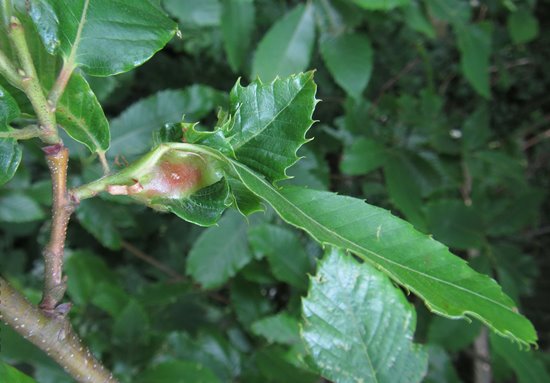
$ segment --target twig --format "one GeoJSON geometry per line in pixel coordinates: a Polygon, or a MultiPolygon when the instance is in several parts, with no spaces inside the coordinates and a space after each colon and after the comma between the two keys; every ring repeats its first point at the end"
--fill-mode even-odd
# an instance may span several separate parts
{"type": "Polygon", "coordinates": [[[523,148],[524,151],[536,145],[542,141],[550,138],[550,129],[547,130],[533,137],[524,143],[523,148]]]}
{"type": "Polygon", "coordinates": [[[18,58],[22,68],[19,70],[21,78],[21,87],[31,103],[41,125],[44,133],[41,138],[44,142],[51,145],[60,143],[61,141],[58,134],[55,115],[54,111],[46,99],[35,69],[32,57],[28,47],[23,26],[16,17],[12,17],[10,21],[9,30],[8,34],[18,58]]]}
{"type": "Polygon", "coordinates": [[[85,0],[82,11],[75,38],[68,58],[64,62],[63,66],[48,96],[48,101],[54,108],[63,94],[73,72],[76,68],[76,56],[79,45],[89,6],[90,0],[85,0]]]}
{"type": "Polygon", "coordinates": [[[408,63],[405,67],[402,68],[398,74],[384,83],[381,88],[378,95],[373,103],[373,106],[376,106],[385,93],[390,89],[405,75],[411,71],[417,66],[421,59],[416,58],[408,63]]]}
{"type": "Polygon", "coordinates": [[[18,89],[22,89],[21,77],[20,77],[16,69],[13,64],[5,54],[4,52],[0,51],[0,74],[10,83],[18,89]]]}
{"type": "Polygon", "coordinates": [[[50,316],[46,315],[37,307],[28,302],[25,297],[10,286],[7,281],[0,277],[0,319],[28,340],[46,353],[80,383],[117,383],[117,379],[101,364],[81,342],[79,338],[75,333],[70,323],[66,317],[66,312],[59,311],[50,316]]]}
{"type": "Polygon", "coordinates": [[[6,132],[0,132],[0,138],[11,138],[17,140],[25,140],[40,137],[42,133],[42,131],[39,127],[35,125],[31,125],[21,129],[13,129],[6,132]]]}
{"type": "Polygon", "coordinates": [[[480,357],[474,359],[474,383],[492,383],[492,373],[491,364],[486,361],[490,359],[489,347],[488,342],[488,332],[486,327],[483,327],[479,335],[475,340],[474,344],[475,354],[480,357]]]}
{"type": "Polygon", "coordinates": [[[111,173],[110,167],[105,155],[105,152],[98,152],[98,157],[102,166],[104,174],[105,175],[107,175],[111,173]]]}
{"type": "Polygon", "coordinates": [[[142,251],[130,243],[122,240],[121,244],[124,249],[134,256],[142,260],[158,269],[175,280],[183,280],[186,278],[178,273],[174,271],[170,268],[142,251]]]}
{"type": "Polygon", "coordinates": [[[63,265],[64,248],[68,223],[71,215],[75,207],[75,203],[69,199],[66,186],[69,155],[68,149],[59,144],[43,148],[46,154],[46,158],[52,179],[53,202],[52,211],[52,226],[50,240],[44,251],[45,268],[44,271],[44,288],[42,301],[40,307],[47,312],[52,312],[63,296],[66,289],[66,284],[62,275],[63,265]]]}

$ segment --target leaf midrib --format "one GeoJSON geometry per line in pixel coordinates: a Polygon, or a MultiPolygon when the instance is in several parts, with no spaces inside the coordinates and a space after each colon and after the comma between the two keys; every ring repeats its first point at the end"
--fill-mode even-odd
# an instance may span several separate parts
{"type": "MultiPolygon", "coordinates": [[[[301,215],[306,219],[319,228],[319,230],[329,234],[329,236],[335,236],[343,242],[352,246],[347,246],[348,249],[358,249],[370,254],[375,257],[383,260],[407,271],[418,274],[424,277],[449,286],[480,298],[491,303],[501,307],[508,311],[516,314],[511,308],[489,298],[479,294],[471,290],[466,289],[460,286],[414,269],[396,262],[381,255],[371,250],[365,248],[343,237],[337,233],[329,229],[304,212],[297,206],[281,194],[262,178],[257,176],[253,172],[234,160],[230,160],[234,167],[235,166],[240,167],[251,174],[262,183],[269,188],[301,215]]],[[[425,296],[415,289],[409,286],[394,275],[390,271],[386,270],[386,272],[394,277],[398,281],[421,297],[425,296]]],[[[302,228],[315,238],[317,237],[309,230],[305,228],[302,228]]],[[[278,207],[272,206],[277,211],[279,211],[278,207]]],[[[366,261],[373,263],[367,257],[366,261]]],[[[362,254],[359,250],[358,254],[362,254]]],[[[243,180],[245,184],[247,183],[243,180]]]]}

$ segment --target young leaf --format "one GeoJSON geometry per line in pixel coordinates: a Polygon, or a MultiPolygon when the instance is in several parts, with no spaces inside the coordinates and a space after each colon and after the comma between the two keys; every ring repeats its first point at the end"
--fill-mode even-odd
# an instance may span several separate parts
{"type": "Polygon", "coordinates": [[[306,5],[299,4],[283,18],[275,24],[270,29],[260,42],[254,56],[252,71],[252,79],[257,77],[266,82],[272,81],[278,76],[284,78],[294,73],[298,73],[308,69],[309,62],[313,48],[315,35],[315,24],[313,7],[309,3],[306,5]]]}
{"type": "Polygon", "coordinates": [[[320,50],[325,64],[337,83],[352,97],[359,98],[368,84],[371,76],[373,65],[373,53],[370,42],[366,35],[357,33],[351,33],[349,34],[344,34],[334,37],[327,37],[322,40],[320,50]]]}
{"type": "Polygon", "coordinates": [[[196,242],[191,250],[187,259],[187,273],[190,275],[206,289],[216,288],[223,285],[241,269],[254,258],[248,246],[247,235],[248,226],[246,220],[236,212],[228,212],[220,221],[218,226],[210,228],[203,232],[196,242]]]}
{"type": "Polygon", "coordinates": [[[253,0],[225,0],[222,2],[221,27],[225,50],[229,63],[234,72],[238,72],[242,67],[247,55],[251,40],[254,28],[255,16],[255,12],[253,0]]]}
{"type": "Polygon", "coordinates": [[[243,88],[238,82],[231,92],[230,97],[231,113],[233,117],[233,124],[226,134],[238,160],[256,170],[260,171],[273,181],[277,181],[287,178],[286,169],[294,164],[298,159],[296,152],[307,140],[304,136],[313,123],[312,116],[316,102],[315,98],[316,86],[313,80],[313,72],[309,72],[282,79],[278,79],[269,84],[256,81],[243,88]]]}
{"type": "MultiPolygon", "coordinates": [[[[16,140],[9,138],[0,138],[0,186],[9,181],[14,175],[20,163],[22,155],[22,151],[16,140]]],[[[0,86],[0,132],[7,132],[11,129],[7,124],[19,116],[20,112],[16,102],[13,98],[4,88],[0,86]]]]}
{"type": "Polygon", "coordinates": [[[257,173],[237,162],[230,160],[234,171],[248,188],[271,205],[285,221],[306,231],[319,242],[347,249],[386,273],[393,279],[422,298],[433,312],[450,318],[471,317],[478,318],[500,334],[527,345],[536,343],[537,335],[530,321],[520,315],[513,301],[503,293],[500,287],[494,280],[471,269],[466,262],[450,253],[446,247],[431,238],[417,231],[408,223],[392,215],[388,211],[368,204],[355,198],[295,187],[278,190],[257,173]]]}
{"type": "Polygon", "coordinates": [[[59,31],[60,49],[64,59],[80,67],[88,74],[99,76],[108,76],[128,71],[145,62],[166,44],[172,37],[176,30],[176,24],[164,14],[157,1],[151,0],[47,0],[56,12],[59,23],[59,31]]]}
{"type": "Polygon", "coordinates": [[[420,382],[425,374],[427,365],[427,353],[411,341],[416,324],[415,312],[400,290],[394,286],[388,278],[368,264],[360,264],[340,250],[332,249],[320,263],[317,274],[311,278],[311,285],[308,295],[302,302],[304,319],[302,335],[310,351],[311,355],[325,377],[339,382],[410,383],[420,382]]]}
{"type": "Polygon", "coordinates": [[[65,91],[57,107],[56,114],[58,122],[71,137],[87,146],[90,151],[95,152],[104,152],[109,148],[110,140],[110,134],[109,125],[102,108],[87,82],[80,73],[73,73],[65,91]]]}

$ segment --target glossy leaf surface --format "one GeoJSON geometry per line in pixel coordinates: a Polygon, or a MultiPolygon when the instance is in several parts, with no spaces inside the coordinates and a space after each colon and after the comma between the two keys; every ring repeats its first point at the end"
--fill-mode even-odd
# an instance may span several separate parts
{"type": "MultiPolygon", "coordinates": [[[[16,140],[9,138],[0,138],[0,185],[2,185],[10,180],[14,175],[20,163],[22,155],[22,151],[16,140]]],[[[19,117],[20,111],[14,99],[5,89],[0,86],[0,132],[8,132],[11,128],[7,125],[15,118],[19,117]]]]}
{"type": "MultiPolygon", "coordinates": [[[[172,37],[176,30],[176,24],[164,14],[157,1],[149,0],[134,1],[128,0],[47,0],[56,12],[59,23],[59,32],[60,49],[64,58],[68,60],[72,60],[87,73],[98,76],[107,76],[112,75],[130,70],[146,61],[165,45],[172,37]]],[[[39,22],[38,29],[42,28],[39,22]]]]}
{"type": "Polygon", "coordinates": [[[385,275],[366,263],[360,264],[341,250],[332,249],[320,263],[317,274],[310,279],[311,286],[308,295],[302,302],[304,319],[302,334],[315,362],[319,367],[324,377],[340,382],[413,383],[422,381],[427,365],[427,353],[411,341],[416,324],[416,313],[399,289],[395,287],[385,275]]]}
{"type": "Polygon", "coordinates": [[[287,178],[286,169],[295,163],[298,159],[296,152],[307,140],[304,136],[313,123],[312,116],[316,102],[315,98],[316,86],[313,80],[313,73],[309,72],[282,79],[278,79],[267,85],[258,80],[243,88],[238,82],[230,94],[231,113],[233,117],[233,126],[225,133],[239,161],[265,174],[270,180],[275,181],[287,178]]]}

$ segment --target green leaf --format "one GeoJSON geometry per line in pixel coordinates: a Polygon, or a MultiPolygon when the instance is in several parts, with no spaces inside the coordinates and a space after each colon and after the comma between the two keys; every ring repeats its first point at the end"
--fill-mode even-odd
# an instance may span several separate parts
{"type": "Polygon", "coordinates": [[[114,322],[112,333],[115,343],[122,344],[127,347],[130,345],[138,345],[146,342],[151,333],[149,316],[144,307],[132,298],[126,305],[114,322]]]}
{"type": "Polygon", "coordinates": [[[186,383],[190,382],[197,383],[214,383],[221,382],[212,371],[206,368],[202,365],[198,363],[187,361],[173,361],[169,362],[164,362],[149,368],[143,372],[138,380],[144,383],[159,382],[182,383],[186,383]]]}
{"type": "Polygon", "coordinates": [[[47,0],[34,0],[27,3],[29,8],[28,11],[37,29],[39,35],[47,52],[51,55],[54,55],[59,47],[60,43],[58,30],[59,28],[59,21],[51,3],[47,0]]]}
{"type": "Polygon", "coordinates": [[[163,4],[168,12],[178,19],[182,26],[187,29],[198,28],[215,27],[219,25],[222,14],[222,9],[219,0],[163,0],[163,4]]]}
{"type": "Polygon", "coordinates": [[[462,201],[454,200],[440,200],[429,203],[426,207],[426,213],[429,230],[437,240],[453,248],[465,250],[472,248],[480,248],[484,243],[484,228],[482,218],[477,210],[473,207],[466,206],[462,201]]]}
{"type": "Polygon", "coordinates": [[[255,81],[246,87],[236,84],[230,94],[231,113],[233,117],[233,126],[225,133],[229,140],[239,161],[263,173],[273,182],[287,178],[286,169],[294,164],[298,159],[296,152],[307,140],[304,136],[313,123],[312,116],[316,101],[315,96],[316,86],[313,80],[313,72],[290,76],[286,79],[278,79],[269,84],[264,84],[259,81],[255,81]]]}
{"type": "Polygon", "coordinates": [[[87,82],[82,75],[78,73],[74,73],[69,81],[66,89],[61,98],[57,107],[56,114],[58,122],[73,139],[84,144],[93,152],[104,152],[109,148],[110,140],[110,134],[109,125],[102,108],[87,82]]]}
{"type": "Polygon", "coordinates": [[[107,264],[101,258],[94,254],[83,251],[78,251],[71,254],[68,258],[65,266],[68,279],[67,286],[67,290],[72,300],[79,305],[84,305],[91,301],[95,294],[99,285],[103,283],[110,284],[116,284],[116,277],[107,264]]]}
{"type": "Polygon", "coordinates": [[[272,311],[270,302],[262,293],[263,287],[243,280],[242,278],[236,278],[231,287],[231,303],[239,322],[245,326],[248,326],[252,323],[260,319],[272,311]]]}
{"type": "Polygon", "coordinates": [[[428,6],[432,15],[437,19],[456,25],[464,24],[468,22],[471,16],[471,7],[468,2],[461,0],[425,0],[425,2],[428,6]]]}
{"type": "MultiPolygon", "coordinates": [[[[14,175],[21,161],[22,155],[22,151],[16,140],[7,138],[0,138],[0,186],[9,181],[14,175]]],[[[7,132],[11,129],[7,124],[19,116],[20,112],[16,102],[10,94],[0,85],[0,132],[7,132]]]]}
{"type": "Polygon", "coordinates": [[[274,225],[265,224],[259,226],[253,227],[249,232],[250,243],[254,251],[266,256],[275,277],[279,280],[287,283],[299,289],[307,289],[307,273],[311,270],[312,266],[308,255],[305,251],[297,235],[290,230],[274,225]]]}
{"type": "Polygon", "coordinates": [[[410,0],[351,0],[356,4],[361,7],[368,10],[390,10],[396,7],[402,6],[410,4],[410,0]]]}
{"type": "Polygon", "coordinates": [[[433,39],[436,37],[436,33],[435,29],[433,25],[424,13],[419,3],[413,0],[408,6],[403,7],[403,11],[405,19],[405,21],[410,28],[416,31],[424,34],[427,38],[433,39]]]}
{"type": "Polygon", "coordinates": [[[171,90],[163,91],[135,103],[128,108],[119,116],[111,121],[112,142],[108,154],[111,158],[121,154],[128,158],[134,157],[147,151],[151,147],[153,131],[168,123],[177,123],[181,121],[184,113],[189,121],[197,121],[206,115],[223,102],[220,92],[210,87],[202,85],[194,85],[182,90],[171,90]]]}
{"type": "Polygon", "coordinates": [[[371,76],[373,65],[373,51],[369,39],[365,35],[357,33],[347,33],[334,37],[327,37],[322,40],[320,49],[324,62],[337,83],[352,97],[359,98],[367,86],[371,76]]]}
{"type": "Polygon", "coordinates": [[[343,173],[349,175],[361,175],[366,174],[376,169],[384,164],[386,160],[386,148],[381,144],[374,140],[367,138],[361,137],[353,141],[352,145],[344,149],[342,161],[340,164],[340,168],[343,173]]]}
{"type": "Polygon", "coordinates": [[[430,345],[426,347],[429,353],[429,363],[428,372],[423,383],[461,383],[461,382],[453,365],[453,361],[447,353],[441,347],[430,345]]]}
{"type": "Polygon", "coordinates": [[[306,5],[299,5],[285,15],[282,19],[275,23],[262,39],[259,44],[254,56],[252,67],[252,79],[257,77],[266,82],[270,82],[278,76],[282,78],[286,77],[294,73],[305,71],[308,67],[314,44],[315,34],[315,24],[313,8],[309,3],[306,5]]]}
{"type": "Polygon", "coordinates": [[[320,263],[317,274],[311,278],[311,285],[308,295],[302,302],[304,319],[302,335],[316,364],[326,378],[340,382],[365,382],[412,383],[421,381],[427,368],[427,353],[411,341],[416,324],[415,312],[400,290],[394,286],[388,278],[368,264],[360,264],[341,250],[332,249],[320,263]]]}
{"type": "Polygon", "coordinates": [[[190,275],[206,289],[216,288],[223,285],[241,269],[253,259],[253,255],[249,249],[247,239],[247,233],[248,225],[246,221],[242,216],[235,212],[229,212],[220,220],[219,225],[208,229],[202,233],[195,243],[189,254],[187,261],[187,273],[190,275]]]}
{"type": "Polygon", "coordinates": [[[39,204],[33,199],[27,195],[20,192],[21,191],[15,192],[16,191],[0,194],[0,222],[15,223],[25,223],[40,220],[45,218],[45,213],[39,204]]]}
{"type": "MultiPolygon", "coordinates": [[[[176,333],[170,334],[166,343],[163,348],[166,349],[169,356],[177,360],[186,360],[201,364],[205,368],[211,370],[218,378],[222,382],[231,382],[236,381],[240,370],[241,361],[239,352],[220,333],[213,331],[208,332],[201,332],[193,339],[188,335],[184,333],[176,333]]],[[[193,380],[188,380],[189,383],[194,382],[193,380]]]]}
{"type": "Polygon", "coordinates": [[[487,104],[481,103],[476,109],[464,122],[462,128],[463,147],[467,150],[473,150],[483,148],[487,143],[491,136],[490,125],[490,116],[487,104]]]}
{"type": "Polygon", "coordinates": [[[238,72],[242,67],[246,59],[254,29],[255,24],[255,10],[253,0],[223,0],[222,4],[221,23],[221,28],[225,51],[230,65],[234,72],[238,72]]]}
{"type": "Polygon", "coordinates": [[[284,312],[275,315],[263,318],[252,323],[251,328],[253,334],[263,337],[270,343],[293,344],[300,342],[300,332],[299,321],[295,318],[284,312]]]}
{"type": "Polygon", "coordinates": [[[479,322],[468,322],[460,320],[452,320],[441,317],[434,317],[430,322],[427,339],[429,343],[440,345],[450,352],[457,352],[471,345],[480,333],[481,325],[479,322]]]}
{"type": "Polygon", "coordinates": [[[505,295],[494,280],[471,269],[466,262],[450,253],[447,248],[431,238],[418,232],[408,223],[392,215],[387,211],[351,197],[294,187],[278,190],[258,174],[235,161],[231,161],[233,168],[247,187],[271,205],[285,221],[306,231],[319,242],[347,249],[385,272],[393,279],[422,298],[433,312],[451,318],[476,317],[502,335],[525,344],[534,344],[538,338],[531,323],[519,313],[513,301],[505,295]]]}
{"type": "Polygon", "coordinates": [[[292,350],[289,350],[277,345],[273,345],[260,350],[253,359],[255,364],[262,375],[260,382],[264,383],[277,383],[281,382],[290,383],[314,383],[319,381],[319,375],[311,370],[304,362],[299,359],[304,356],[292,350]]]}
{"type": "Polygon", "coordinates": [[[461,53],[461,68],[465,77],[472,86],[479,94],[488,99],[491,98],[489,69],[491,50],[492,26],[489,22],[484,23],[464,25],[459,25],[455,27],[458,43],[458,47],[461,53]]]}
{"type": "Polygon", "coordinates": [[[535,351],[527,351],[519,349],[515,344],[505,339],[500,338],[490,335],[490,343],[492,351],[500,357],[504,359],[508,365],[513,369],[518,379],[519,383],[545,383],[550,381],[550,374],[543,364],[541,360],[537,359],[535,351]]]}
{"type": "Polygon", "coordinates": [[[172,37],[176,30],[176,24],[164,14],[156,0],[143,0],[139,1],[129,0],[46,0],[51,4],[57,15],[59,22],[59,30],[60,50],[65,60],[72,61],[83,69],[88,74],[99,76],[108,76],[128,71],[145,62],[166,44],[172,37]]]}
{"type": "Polygon", "coordinates": [[[515,44],[525,44],[535,39],[539,33],[539,23],[537,19],[529,10],[522,8],[508,15],[507,23],[508,31],[512,39],[515,44]]]}
{"type": "Polygon", "coordinates": [[[131,217],[126,210],[119,205],[98,199],[85,200],[80,203],[76,212],[77,217],[82,226],[98,240],[104,246],[112,250],[120,250],[122,238],[119,229],[121,227],[132,225],[131,217]]]}
{"type": "Polygon", "coordinates": [[[36,383],[36,381],[21,372],[13,367],[5,363],[0,361],[0,381],[8,383],[36,383]]]}
{"type": "Polygon", "coordinates": [[[152,207],[170,211],[186,221],[202,226],[211,226],[216,224],[227,207],[231,204],[229,187],[226,180],[223,179],[211,185],[203,188],[186,197],[180,198],[170,198],[158,197],[151,200],[152,207]]]}

